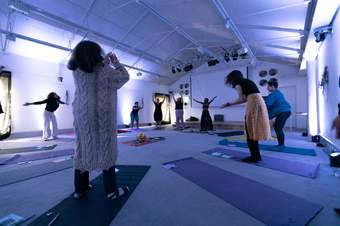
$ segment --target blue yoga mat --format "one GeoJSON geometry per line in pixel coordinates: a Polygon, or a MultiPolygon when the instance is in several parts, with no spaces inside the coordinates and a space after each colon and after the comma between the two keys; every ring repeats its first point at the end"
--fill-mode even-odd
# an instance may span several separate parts
{"type": "Polygon", "coordinates": [[[195,184],[255,218],[269,226],[301,226],[305,225],[322,210],[322,206],[301,198],[282,191],[278,190],[266,185],[219,168],[192,158],[188,158],[167,163],[163,165],[195,184]]]}
{"type": "MultiPolygon", "coordinates": [[[[293,147],[289,147],[285,146],[281,147],[273,145],[261,144],[260,145],[260,149],[262,150],[278,152],[293,154],[306,155],[312,156],[316,156],[316,153],[314,149],[301,148],[293,147]]],[[[233,146],[244,148],[248,148],[248,147],[247,143],[243,142],[235,141],[229,141],[226,139],[224,139],[220,141],[219,142],[220,145],[233,146]]]]}
{"type": "Polygon", "coordinates": [[[229,131],[227,132],[221,132],[216,134],[219,136],[224,137],[235,136],[240,135],[244,135],[244,131],[229,131]]]}
{"type": "MultiPolygon", "coordinates": [[[[284,159],[265,155],[261,155],[262,157],[262,161],[260,161],[254,165],[275,170],[296,175],[315,179],[320,165],[319,163],[307,163],[291,160],[284,159]]],[[[215,148],[202,152],[215,157],[226,159],[230,159],[238,161],[242,161],[240,160],[250,155],[248,152],[232,150],[228,149],[219,148],[215,148]]]]}

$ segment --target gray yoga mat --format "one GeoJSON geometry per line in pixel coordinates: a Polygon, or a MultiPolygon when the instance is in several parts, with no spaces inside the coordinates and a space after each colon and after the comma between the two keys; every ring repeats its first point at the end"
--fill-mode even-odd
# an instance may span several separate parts
{"type": "Polygon", "coordinates": [[[164,167],[172,166],[171,170],[225,201],[229,203],[269,226],[300,226],[305,225],[312,220],[323,207],[319,205],[282,191],[273,188],[266,185],[205,163],[201,161],[191,158],[187,158],[171,162],[165,163],[164,167]]]}
{"type": "Polygon", "coordinates": [[[15,183],[21,182],[27,180],[38,177],[68,169],[73,167],[73,161],[71,158],[70,160],[66,160],[61,162],[49,162],[37,165],[33,165],[29,167],[22,168],[10,171],[0,173],[0,187],[2,186],[9,185],[15,183]]]}
{"type": "MultiPolygon", "coordinates": [[[[306,177],[315,179],[320,165],[319,163],[305,163],[297,161],[283,159],[275,157],[268,156],[261,154],[263,160],[254,165],[263,167],[288,173],[292,174],[306,177]]],[[[241,151],[219,148],[215,148],[203,152],[203,153],[217,157],[226,159],[230,159],[239,161],[243,158],[249,156],[249,153],[241,151]]]]}
{"type": "Polygon", "coordinates": [[[15,148],[4,149],[0,149],[0,154],[12,154],[17,153],[30,152],[41,151],[52,150],[58,145],[56,144],[51,144],[53,145],[36,146],[27,147],[15,148]]]}
{"type": "Polygon", "coordinates": [[[5,165],[18,163],[22,162],[26,162],[40,160],[51,158],[60,157],[60,156],[73,155],[74,153],[74,149],[67,149],[63,150],[48,151],[40,152],[35,152],[27,154],[17,154],[11,157],[12,158],[6,157],[0,157],[0,165],[5,165]]]}

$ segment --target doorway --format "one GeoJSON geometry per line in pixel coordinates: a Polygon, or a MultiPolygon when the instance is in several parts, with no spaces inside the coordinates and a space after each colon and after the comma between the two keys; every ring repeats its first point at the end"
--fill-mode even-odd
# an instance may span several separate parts
{"type": "Polygon", "coordinates": [[[170,108],[170,95],[168,94],[158,93],[156,93],[154,94],[155,98],[159,98],[161,101],[164,97],[164,103],[162,105],[162,111],[163,115],[162,124],[169,124],[171,123],[170,108]]]}
{"type": "Polygon", "coordinates": [[[11,72],[7,71],[1,71],[0,74],[0,140],[5,139],[9,137],[11,133],[11,72]]]}

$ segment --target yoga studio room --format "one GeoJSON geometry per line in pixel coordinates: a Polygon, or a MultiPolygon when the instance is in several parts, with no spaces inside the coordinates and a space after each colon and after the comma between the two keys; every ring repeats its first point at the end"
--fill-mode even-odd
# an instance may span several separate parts
{"type": "Polygon", "coordinates": [[[340,226],[340,0],[0,0],[0,226],[340,226]]]}

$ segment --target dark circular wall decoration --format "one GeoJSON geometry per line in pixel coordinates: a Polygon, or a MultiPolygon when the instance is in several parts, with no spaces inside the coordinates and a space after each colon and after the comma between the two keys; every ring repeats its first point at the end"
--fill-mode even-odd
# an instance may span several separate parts
{"type": "Polygon", "coordinates": [[[269,82],[265,79],[263,79],[259,81],[259,85],[262,86],[264,86],[269,82]]]}
{"type": "Polygon", "coordinates": [[[189,90],[185,90],[185,95],[189,95],[189,90]]]}
{"type": "Polygon", "coordinates": [[[179,87],[181,88],[179,89],[181,89],[185,88],[184,87],[183,83],[182,85],[181,83],[179,87]]]}
{"type": "Polygon", "coordinates": [[[187,83],[186,82],[184,86],[186,89],[189,88],[189,84],[187,83]]]}
{"type": "Polygon", "coordinates": [[[259,73],[260,78],[261,77],[263,77],[267,76],[267,71],[265,70],[261,70],[259,73]]]}
{"type": "Polygon", "coordinates": [[[277,69],[272,68],[272,69],[269,70],[269,74],[270,76],[274,76],[278,73],[277,69]]]}

